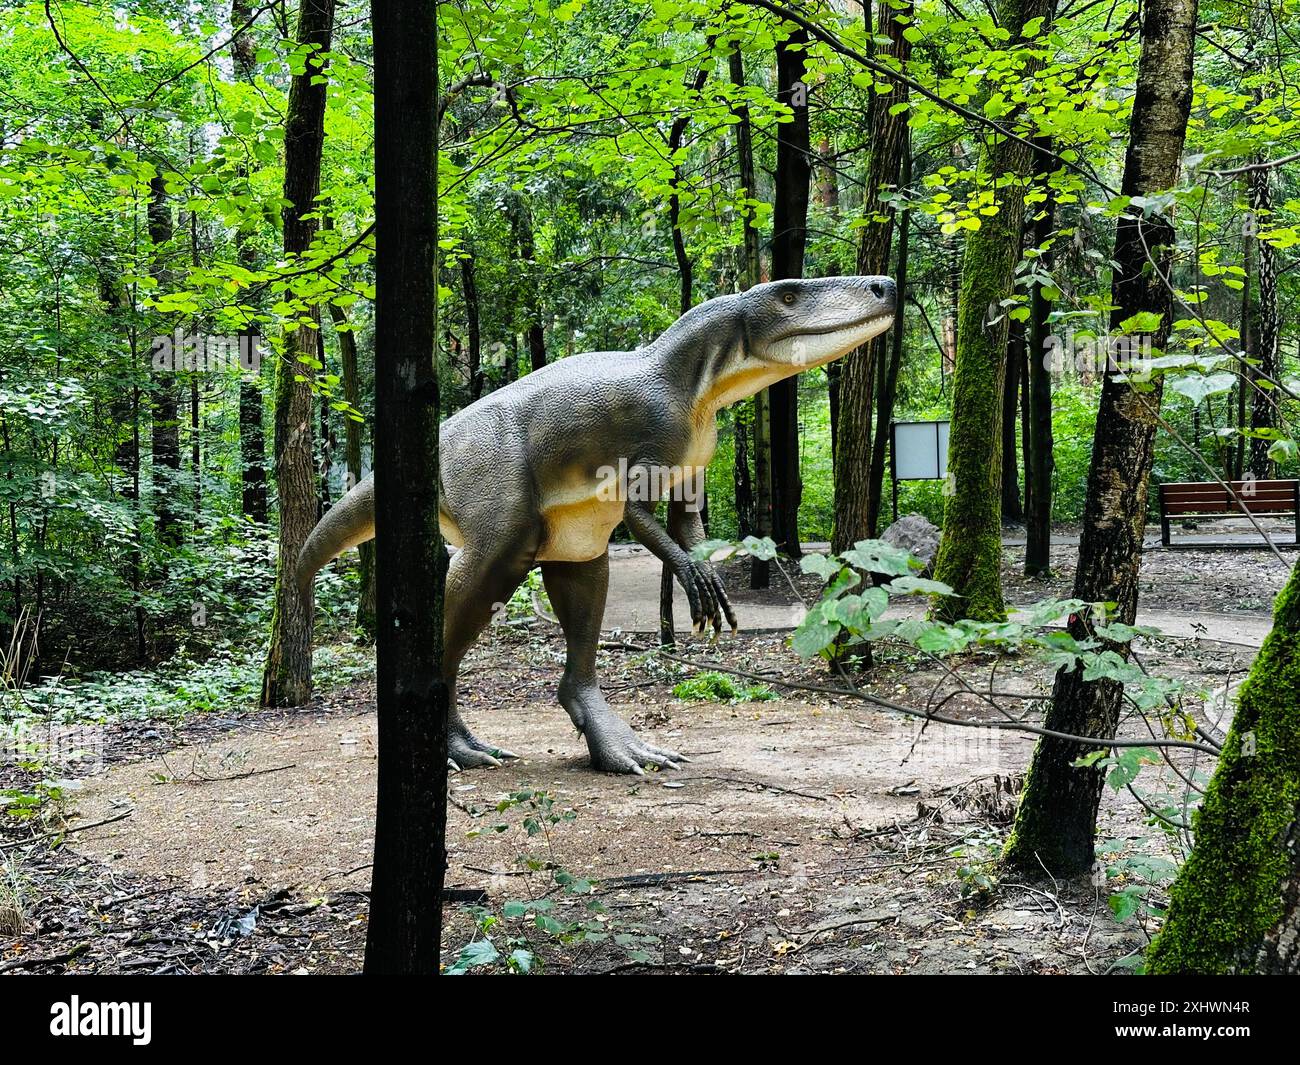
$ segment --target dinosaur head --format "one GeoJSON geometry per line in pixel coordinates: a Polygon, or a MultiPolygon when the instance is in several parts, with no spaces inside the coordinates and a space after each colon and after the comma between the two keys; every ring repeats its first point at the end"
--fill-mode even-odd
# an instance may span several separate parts
{"type": "Polygon", "coordinates": [[[846,276],[778,281],[757,285],[737,297],[743,312],[747,358],[775,369],[787,368],[794,373],[820,366],[839,358],[889,328],[895,317],[896,287],[892,279],[882,276],[846,276]]]}

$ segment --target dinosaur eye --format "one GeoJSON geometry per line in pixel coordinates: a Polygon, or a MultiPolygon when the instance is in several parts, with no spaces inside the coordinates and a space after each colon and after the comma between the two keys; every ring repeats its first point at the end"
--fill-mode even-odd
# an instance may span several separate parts
{"type": "Polygon", "coordinates": [[[795,303],[795,295],[791,292],[786,292],[782,298],[784,303],[788,305],[795,303]]]}

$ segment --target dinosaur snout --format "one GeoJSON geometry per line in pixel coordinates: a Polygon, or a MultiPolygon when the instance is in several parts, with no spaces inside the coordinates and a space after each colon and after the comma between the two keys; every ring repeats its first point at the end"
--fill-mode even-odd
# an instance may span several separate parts
{"type": "Polygon", "coordinates": [[[870,293],[873,298],[884,305],[884,310],[891,311],[896,307],[897,289],[895,282],[891,278],[884,276],[871,276],[859,278],[861,283],[870,293]]]}

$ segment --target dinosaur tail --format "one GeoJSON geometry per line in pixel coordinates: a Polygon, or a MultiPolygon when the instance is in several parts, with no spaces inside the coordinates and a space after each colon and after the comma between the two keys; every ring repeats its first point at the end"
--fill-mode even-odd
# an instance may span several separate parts
{"type": "Polygon", "coordinates": [[[297,584],[304,595],[310,587],[315,574],[330,561],[349,548],[374,538],[374,514],[373,477],[367,477],[358,484],[325,514],[309,535],[299,555],[297,570],[297,584]]]}

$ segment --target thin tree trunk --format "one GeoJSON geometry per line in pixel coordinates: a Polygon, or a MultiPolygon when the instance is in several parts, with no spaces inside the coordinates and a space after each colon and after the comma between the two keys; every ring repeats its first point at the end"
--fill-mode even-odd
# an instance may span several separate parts
{"type": "MultiPolygon", "coordinates": [[[[1258,376],[1248,364],[1241,367],[1235,386],[1237,436],[1233,447],[1229,449],[1231,468],[1231,479],[1241,479],[1247,468],[1247,456],[1250,449],[1245,434],[1249,422],[1248,411],[1253,409],[1248,397],[1258,376]]],[[[1243,234],[1242,263],[1243,274],[1240,307],[1240,344],[1243,357],[1252,360],[1257,359],[1257,339],[1255,333],[1255,316],[1252,312],[1253,268],[1253,256],[1256,240],[1250,234],[1243,234]]],[[[1232,417],[1231,406],[1225,412],[1225,422],[1232,417]]],[[[1207,398],[1207,407],[1213,419],[1213,411],[1207,398]]],[[[1195,410],[1199,414],[1199,403],[1195,410]]]]}
{"type": "Polygon", "coordinates": [[[1017,413],[1021,387],[1021,370],[1025,355],[1025,333],[1022,323],[1012,322],[1009,329],[1006,369],[1003,390],[1002,431],[1002,470],[1001,515],[1004,522],[1022,522],[1024,515],[1020,498],[1017,445],[1017,413]]]}
{"type": "Polygon", "coordinates": [[[444,594],[448,558],[439,530],[437,327],[437,78],[436,5],[423,0],[388,0],[373,4],[376,189],[376,366],[375,485],[379,607],[377,658],[378,755],[375,847],[364,971],[368,974],[438,974],[441,938],[441,900],[445,871],[448,686],[442,671],[444,594]]]}
{"type": "MultiPolygon", "coordinates": [[[[693,305],[693,264],[687,250],[680,222],[681,211],[680,188],[683,168],[675,163],[672,190],[669,200],[669,214],[672,243],[679,276],[679,313],[684,315],[693,305]]],[[[675,646],[673,611],[674,577],[671,567],[663,562],[661,569],[659,612],[660,646],[675,646]]],[[[667,156],[674,160],[681,147],[689,120],[688,113],[677,117],[671,126],[667,144],[667,156]]],[[[704,66],[697,72],[690,87],[696,96],[704,89],[708,75],[708,67],[704,66]]]]}
{"type": "MultiPolygon", "coordinates": [[[[792,109],[793,120],[777,126],[776,164],[770,277],[775,280],[803,277],[811,172],[811,152],[808,97],[811,89],[806,83],[805,50],[809,39],[806,31],[799,27],[785,40],[777,43],[777,100],[792,109]]],[[[794,559],[801,556],[798,516],[802,493],[800,466],[798,411],[798,375],[769,387],[773,537],[783,553],[794,559]]]]}
{"type": "MultiPolygon", "coordinates": [[[[1115,602],[1114,620],[1131,626],[1136,620],[1141,553],[1162,379],[1157,375],[1144,392],[1136,391],[1108,366],[1103,381],[1089,473],[1074,595],[1085,602],[1115,602]]],[[[1151,196],[1176,185],[1191,99],[1197,0],[1150,0],[1144,10],[1141,50],[1122,188],[1125,196],[1151,196]]],[[[1091,868],[1094,860],[1096,817],[1105,775],[1103,766],[1076,767],[1074,763],[1096,747],[1044,737],[1036,747],[1005,859],[1009,866],[1037,876],[1045,868],[1053,875],[1075,875],[1091,868]]],[[[1174,301],[1165,279],[1171,267],[1176,234],[1167,215],[1144,218],[1138,213],[1122,217],[1117,228],[1112,286],[1112,331],[1137,314],[1154,314],[1160,320],[1150,339],[1157,355],[1165,348],[1171,328],[1174,301]]],[[[1082,667],[1058,672],[1045,726],[1055,731],[1107,740],[1115,735],[1123,692],[1122,685],[1110,680],[1085,681],[1082,667]]],[[[1094,638],[1092,617],[1082,612],[1072,619],[1069,632],[1080,641],[1094,638]]],[[[1103,646],[1125,656],[1129,645],[1101,640],[1103,646]]]]}
{"type": "MultiPolygon", "coordinates": [[[[1253,308],[1252,333],[1256,341],[1255,357],[1260,361],[1255,378],[1276,381],[1281,378],[1281,328],[1278,281],[1278,259],[1276,249],[1258,236],[1259,231],[1269,226],[1272,209],[1271,169],[1257,169],[1247,172],[1248,197],[1252,216],[1254,234],[1247,239],[1256,242],[1257,256],[1258,296],[1253,308]]],[[[1277,430],[1280,425],[1277,390],[1267,386],[1253,388],[1250,424],[1252,430],[1277,430]]],[[[1267,479],[1275,475],[1276,465],[1269,455],[1272,439],[1251,437],[1249,469],[1258,478],[1267,479]]]]}
{"type": "MultiPolygon", "coordinates": [[[[1051,528],[1054,468],[1051,371],[1046,361],[1047,339],[1051,330],[1048,320],[1051,307],[1039,284],[1034,284],[1031,296],[1027,366],[1028,399],[1026,403],[1024,439],[1026,480],[1025,520],[1026,526],[1026,548],[1024,572],[1027,577],[1045,577],[1051,574],[1051,528]]],[[[1038,248],[1045,247],[1055,227],[1055,198],[1049,187],[1046,201],[1040,205],[1031,228],[1031,242],[1038,248]]],[[[1052,148],[1051,139],[1039,141],[1042,147],[1040,169],[1044,176],[1048,170],[1046,155],[1052,148]]],[[[1048,248],[1039,259],[1044,272],[1050,272],[1054,263],[1054,253],[1048,248]]]]}
{"type": "MultiPolygon", "coordinates": [[[[738,410],[736,421],[736,499],[738,522],[745,502],[746,526],[741,535],[771,536],[772,530],[771,493],[770,394],[766,388],[752,398],[747,416],[742,417],[738,410]],[[751,433],[754,446],[754,475],[752,486],[749,480],[748,445],[751,433]]],[[[748,106],[742,103],[735,108],[739,175],[739,196],[747,201],[755,198],[757,189],[754,165],[751,121],[748,106]]],[[[740,286],[744,291],[761,281],[760,235],[755,222],[755,208],[746,203],[743,210],[740,286]]],[[[768,587],[770,582],[770,563],[750,557],[749,562],[750,587],[755,589],[768,587]]],[[[729,72],[732,85],[739,90],[746,84],[742,52],[737,48],[729,55],[729,72]]]]}
{"type": "MultiPolygon", "coordinates": [[[[279,498],[279,548],[270,644],[263,674],[262,703],[267,706],[295,706],[307,703],[312,693],[311,644],[314,599],[310,589],[300,595],[296,578],[299,553],[316,521],[317,501],[313,459],[313,398],[308,366],[299,358],[316,359],[318,327],[298,326],[286,338],[284,357],[277,361],[275,392],[275,467],[279,498]]],[[[298,42],[314,48],[305,71],[292,79],[286,117],[283,228],[284,251],[288,259],[307,253],[317,233],[317,220],[303,216],[314,211],[319,190],[326,101],[326,81],[312,82],[325,73],[321,56],[329,50],[333,26],[334,0],[302,0],[299,11],[298,42]]],[[[319,306],[305,313],[319,324],[319,306]]]]}
{"type": "MultiPolygon", "coordinates": [[[[249,322],[239,333],[240,352],[247,352],[249,366],[241,376],[239,384],[239,422],[241,469],[241,514],[259,524],[267,523],[268,514],[263,393],[260,383],[260,361],[254,356],[261,338],[257,324],[249,322]]],[[[233,34],[231,42],[233,68],[237,79],[251,85],[256,77],[256,47],[252,33],[246,30],[233,34]]],[[[235,235],[236,257],[241,267],[253,271],[257,265],[257,254],[250,234],[242,228],[235,235]]],[[[237,29],[245,25],[252,15],[248,0],[232,0],[232,28],[237,29]]],[[[246,168],[241,171],[241,177],[248,177],[246,168]]]]}
{"type": "Polygon", "coordinates": [[[483,387],[480,304],[476,278],[476,265],[472,252],[467,252],[460,262],[462,285],[467,317],[467,371],[470,403],[476,402],[482,395],[483,387]]]}
{"type": "MultiPolygon", "coordinates": [[[[904,310],[908,291],[908,271],[910,240],[910,211],[905,207],[899,214],[897,267],[895,272],[896,294],[896,314],[891,336],[888,364],[877,389],[876,444],[872,451],[868,505],[868,536],[874,538],[879,532],[879,519],[883,498],[883,485],[887,445],[891,446],[891,429],[899,375],[904,352],[905,330],[904,310]]],[[[911,182],[911,153],[910,144],[904,150],[901,183],[904,187],[911,182]]]]}
{"type": "Polygon", "coordinates": [[[528,317],[526,336],[532,371],[544,367],[547,362],[537,269],[534,233],[531,214],[522,195],[516,194],[509,199],[507,210],[511,228],[523,273],[524,302],[528,317]]]}
{"type": "MultiPolygon", "coordinates": [[[[331,303],[329,307],[338,338],[341,358],[344,399],[354,411],[360,409],[360,381],[356,337],[347,314],[343,308],[331,303]]],[[[358,544],[360,584],[355,621],[356,634],[366,642],[373,642],[375,635],[376,590],[375,585],[374,540],[358,544]]],[[[348,476],[345,492],[359,483],[363,476],[362,445],[362,423],[348,416],[345,420],[345,458],[348,476]]]]}
{"type": "MultiPolygon", "coordinates": [[[[151,390],[151,431],[152,499],[157,525],[157,536],[162,543],[174,546],[180,543],[181,535],[176,481],[180,466],[179,406],[176,375],[173,369],[155,369],[151,390]]],[[[148,234],[155,253],[153,276],[160,288],[169,284],[171,272],[166,265],[167,247],[173,236],[173,219],[166,191],[165,180],[160,173],[151,180],[148,210],[148,234]]],[[[173,354],[179,359],[182,353],[178,351],[173,354]]]]}
{"type": "MultiPolygon", "coordinates": [[[[207,366],[201,366],[196,362],[189,374],[189,425],[191,474],[193,482],[193,524],[196,532],[201,522],[202,502],[201,429],[201,407],[200,374],[207,366]]],[[[197,270],[200,265],[197,213],[189,211],[188,228],[190,243],[191,264],[197,270]]],[[[203,323],[196,319],[194,326],[196,335],[203,333],[203,323]]]]}

